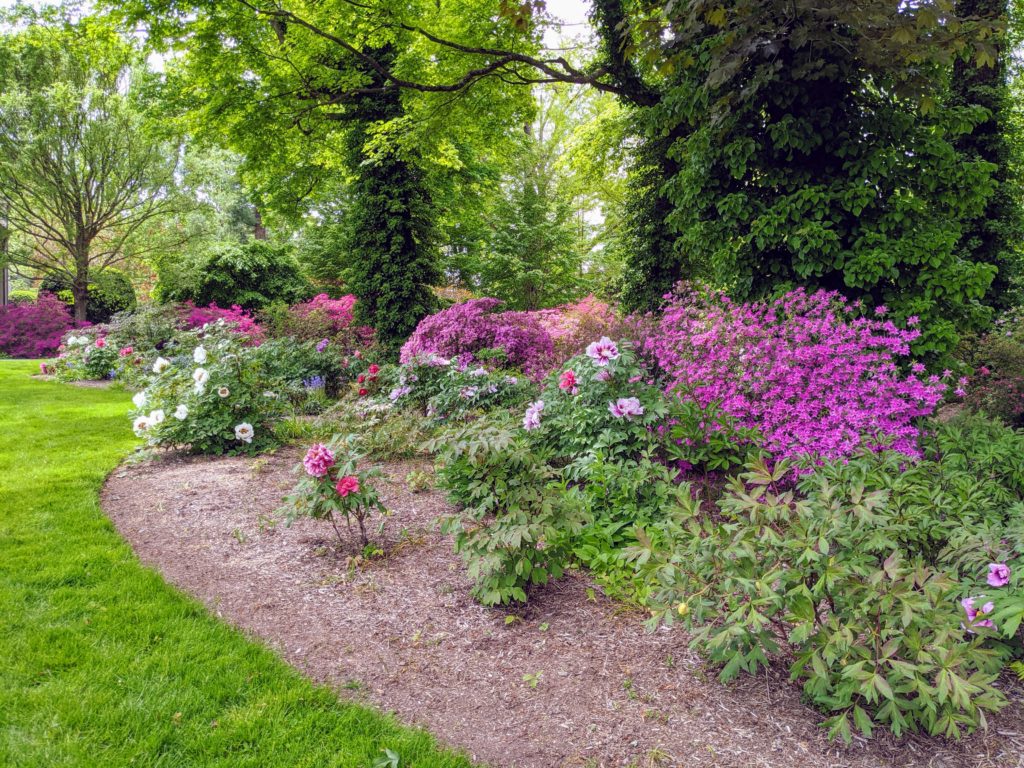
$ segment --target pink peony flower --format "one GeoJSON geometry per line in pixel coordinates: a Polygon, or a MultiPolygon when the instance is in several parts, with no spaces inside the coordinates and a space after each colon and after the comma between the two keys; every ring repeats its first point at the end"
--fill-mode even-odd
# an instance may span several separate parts
{"type": "Polygon", "coordinates": [[[996,587],[1003,587],[1009,583],[1011,572],[1009,567],[1003,563],[991,563],[988,567],[987,583],[991,586],[996,587]]]}
{"type": "Polygon", "coordinates": [[[524,414],[523,427],[527,431],[539,428],[541,415],[544,409],[544,400],[539,400],[529,405],[524,414]]]}
{"type": "Polygon", "coordinates": [[[98,348],[104,348],[107,343],[105,337],[100,337],[95,340],[95,346],[98,348]]]}
{"type": "Polygon", "coordinates": [[[134,350],[132,346],[127,346],[120,349],[118,353],[120,357],[126,357],[133,354],[134,350]]]}
{"type": "Polygon", "coordinates": [[[591,358],[596,366],[603,367],[613,360],[619,358],[619,351],[617,345],[606,336],[602,336],[598,341],[590,343],[586,349],[587,356],[591,358]]]}
{"type": "Polygon", "coordinates": [[[368,368],[368,373],[374,376],[378,374],[380,369],[377,364],[371,364],[368,368]]]}
{"type": "Polygon", "coordinates": [[[564,391],[574,392],[577,387],[577,381],[576,376],[573,370],[567,370],[561,375],[559,383],[559,388],[564,391]]]}
{"type": "Polygon", "coordinates": [[[357,477],[349,475],[339,479],[335,487],[336,491],[340,496],[345,497],[352,493],[358,493],[360,489],[359,481],[357,477]]]}
{"type": "Polygon", "coordinates": [[[994,628],[994,622],[989,619],[979,619],[980,616],[984,616],[990,613],[994,610],[994,603],[991,601],[986,602],[980,610],[975,608],[974,603],[976,598],[972,597],[961,599],[961,604],[965,611],[968,623],[967,631],[973,633],[973,627],[979,627],[994,628]]]}
{"type": "Polygon", "coordinates": [[[609,411],[614,417],[631,419],[632,417],[641,415],[645,412],[637,398],[633,397],[627,398],[619,398],[615,403],[609,402],[609,411]]]}
{"type": "Polygon", "coordinates": [[[320,478],[326,476],[329,470],[335,463],[335,456],[333,452],[323,444],[315,443],[308,451],[303,460],[303,464],[308,474],[313,477],[320,478]]]}

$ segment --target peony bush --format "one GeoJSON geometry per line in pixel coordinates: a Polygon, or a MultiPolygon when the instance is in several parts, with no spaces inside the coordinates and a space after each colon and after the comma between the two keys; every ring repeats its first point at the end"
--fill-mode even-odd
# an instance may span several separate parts
{"type": "Polygon", "coordinates": [[[835,292],[795,290],[774,301],[735,303],[722,293],[681,285],[666,297],[665,307],[650,335],[644,341],[644,350],[656,360],[666,379],[666,391],[704,406],[714,403],[744,427],[760,431],[764,449],[777,458],[802,457],[830,459],[853,455],[860,450],[889,448],[910,456],[917,456],[918,420],[933,413],[948,386],[939,376],[924,376],[924,367],[916,364],[906,373],[899,364],[910,353],[910,343],[920,335],[913,317],[904,330],[884,318],[885,307],[876,308],[874,317],[856,317],[857,308],[835,292]]]}

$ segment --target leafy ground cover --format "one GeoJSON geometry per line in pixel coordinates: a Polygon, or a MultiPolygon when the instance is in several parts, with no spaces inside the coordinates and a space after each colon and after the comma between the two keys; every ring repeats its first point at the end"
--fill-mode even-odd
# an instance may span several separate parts
{"type": "Polygon", "coordinates": [[[211,617],[200,605],[176,591],[139,563],[97,506],[102,480],[136,442],[122,427],[129,396],[113,390],[77,389],[30,379],[37,362],[0,362],[0,497],[4,502],[0,525],[0,695],[0,764],[7,766],[262,766],[388,766],[386,749],[397,755],[401,765],[429,768],[468,766],[467,759],[437,749],[432,738],[361,706],[340,702],[330,690],[312,685],[271,652],[211,617]]]}

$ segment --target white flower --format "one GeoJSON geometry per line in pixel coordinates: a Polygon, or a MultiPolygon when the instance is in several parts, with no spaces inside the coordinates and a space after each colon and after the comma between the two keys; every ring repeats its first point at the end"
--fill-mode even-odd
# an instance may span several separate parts
{"type": "Polygon", "coordinates": [[[201,365],[206,363],[208,357],[207,352],[204,347],[201,345],[194,349],[193,354],[193,359],[196,364],[201,365]]]}
{"type": "Polygon", "coordinates": [[[270,399],[276,399],[278,396],[276,392],[270,391],[263,391],[263,397],[270,399]]]}
{"type": "Polygon", "coordinates": [[[162,373],[165,369],[171,365],[171,362],[167,359],[163,357],[158,357],[153,364],[152,369],[154,373],[158,374],[162,373]]]}
{"type": "Polygon", "coordinates": [[[230,392],[229,388],[225,386],[220,386],[217,391],[218,395],[222,398],[226,398],[229,396],[230,392]]]}
{"type": "Polygon", "coordinates": [[[137,393],[133,396],[132,401],[136,408],[140,409],[144,408],[147,404],[148,400],[145,392],[142,391],[137,393]]]}
{"type": "Polygon", "coordinates": [[[192,377],[195,383],[195,390],[200,393],[204,390],[209,378],[209,372],[203,368],[197,368],[193,373],[192,377]]]}
{"type": "Polygon", "coordinates": [[[174,417],[180,421],[184,420],[188,417],[189,413],[187,406],[183,404],[179,404],[174,412],[174,417]]]}
{"type": "Polygon", "coordinates": [[[133,423],[133,430],[136,435],[142,437],[150,425],[148,417],[144,416],[138,416],[133,423]]]}
{"type": "Polygon", "coordinates": [[[524,429],[529,431],[539,427],[542,413],[545,405],[543,400],[538,400],[529,405],[525,412],[523,423],[524,429]]]}
{"type": "Polygon", "coordinates": [[[234,430],[236,439],[246,443],[251,443],[254,436],[254,429],[251,424],[244,422],[235,426],[234,430]]]}
{"type": "Polygon", "coordinates": [[[149,414],[148,418],[151,425],[156,425],[162,423],[165,419],[165,412],[161,409],[156,409],[149,414]]]}

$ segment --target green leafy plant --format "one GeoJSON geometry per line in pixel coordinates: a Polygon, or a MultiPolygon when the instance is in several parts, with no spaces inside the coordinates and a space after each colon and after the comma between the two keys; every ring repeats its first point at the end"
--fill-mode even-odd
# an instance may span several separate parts
{"type": "Polygon", "coordinates": [[[360,470],[357,465],[363,457],[356,452],[357,436],[336,437],[327,444],[314,444],[295,471],[304,474],[279,511],[288,525],[298,518],[303,517],[330,522],[339,540],[345,540],[337,524],[340,517],[350,528],[352,519],[358,526],[360,542],[365,551],[370,544],[366,531],[366,520],[375,513],[382,515],[387,511],[371,481],[381,476],[379,469],[360,470]]]}

